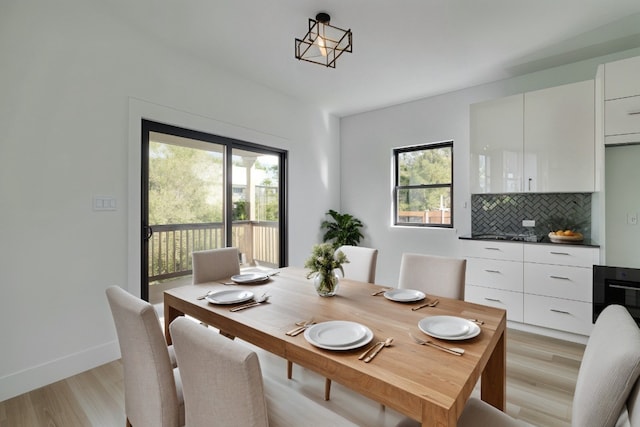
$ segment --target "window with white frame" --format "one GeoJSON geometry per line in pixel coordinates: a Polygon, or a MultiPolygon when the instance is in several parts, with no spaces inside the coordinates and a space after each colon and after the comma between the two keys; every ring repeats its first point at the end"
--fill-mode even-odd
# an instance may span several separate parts
{"type": "Polygon", "coordinates": [[[393,149],[394,163],[394,225],[430,227],[453,228],[453,215],[451,207],[453,196],[453,141],[448,141],[393,149]]]}

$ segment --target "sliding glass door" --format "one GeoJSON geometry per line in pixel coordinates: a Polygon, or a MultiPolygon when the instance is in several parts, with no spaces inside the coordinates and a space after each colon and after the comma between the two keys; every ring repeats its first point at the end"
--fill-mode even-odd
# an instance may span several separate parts
{"type": "Polygon", "coordinates": [[[142,250],[141,259],[142,283],[141,296],[153,303],[161,302],[162,290],[191,282],[191,252],[201,250],[232,246],[239,248],[241,268],[281,267],[286,263],[286,228],[285,223],[286,189],[286,152],[268,147],[144,120],[142,126],[142,250]]]}
{"type": "Polygon", "coordinates": [[[280,214],[280,159],[277,155],[252,151],[242,148],[233,148],[232,156],[232,245],[241,249],[240,257],[242,266],[259,266],[276,267],[280,266],[280,226],[279,222],[280,214]]]}

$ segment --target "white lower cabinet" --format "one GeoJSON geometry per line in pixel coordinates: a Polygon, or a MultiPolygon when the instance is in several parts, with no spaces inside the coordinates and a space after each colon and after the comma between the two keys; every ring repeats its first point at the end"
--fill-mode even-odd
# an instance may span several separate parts
{"type": "Polygon", "coordinates": [[[599,261],[599,248],[556,244],[536,244],[509,242],[492,242],[488,244],[475,241],[462,241],[463,254],[467,260],[465,299],[471,302],[506,309],[507,320],[581,335],[589,335],[592,329],[592,266],[599,261]]]}
{"type": "Polygon", "coordinates": [[[466,274],[474,279],[467,282],[477,286],[499,289],[516,292],[523,292],[523,266],[522,262],[488,259],[468,258],[466,274]]]}
{"type": "Polygon", "coordinates": [[[465,300],[476,303],[504,309],[507,311],[507,319],[511,321],[523,322],[523,244],[518,242],[471,241],[463,241],[463,252],[467,260],[465,300]]]}
{"type": "Polygon", "coordinates": [[[487,240],[463,240],[463,256],[470,258],[475,258],[496,260],[523,261],[523,243],[519,242],[507,242],[487,240]]]}
{"type": "Polygon", "coordinates": [[[552,244],[533,244],[524,246],[524,261],[527,262],[551,265],[558,265],[582,267],[592,269],[592,266],[599,263],[599,248],[572,245],[552,244]]]}
{"type": "Polygon", "coordinates": [[[593,327],[592,320],[593,277],[592,268],[599,261],[599,250],[596,248],[566,245],[553,245],[526,245],[524,251],[524,323],[540,326],[583,335],[589,335],[593,327]]]}
{"type": "Polygon", "coordinates": [[[505,309],[507,314],[507,320],[519,322],[524,322],[523,311],[523,293],[510,291],[467,284],[465,288],[465,300],[479,304],[505,309]]]}
{"type": "Polygon", "coordinates": [[[562,299],[547,296],[524,294],[524,323],[584,335],[590,335],[592,328],[592,303],[562,299]]]}
{"type": "Polygon", "coordinates": [[[553,297],[586,302],[592,302],[592,269],[588,268],[529,263],[524,263],[524,293],[529,294],[545,295],[553,297]]]}

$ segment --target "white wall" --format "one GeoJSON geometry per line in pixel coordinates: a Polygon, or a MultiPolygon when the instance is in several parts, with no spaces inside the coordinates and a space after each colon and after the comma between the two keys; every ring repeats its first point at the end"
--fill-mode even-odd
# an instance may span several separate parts
{"type": "Polygon", "coordinates": [[[194,60],[150,39],[107,10],[108,2],[75,0],[3,0],[0,6],[0,341],[0,401],[119,357],[114,327],[104,294],[105,287],[115,284],[139,293],[137,238],[138,234],[139,120],[142,116],[289,150],[289,264],[301,266],[311,245],[319,240],[319,225],[327,208],[339,209],[339,121],[314,108],[194,60]],[[119,205],[115,212],[93,212],[92,195],[112,195],[119,205]]]}
{"type": "Polygon", "coordinates": [[[640,48],[619,53],[467,89],[400,105],[348,117],[341,118],[341,211],[350,213],[362,220],[366,226],[363,245],[379,248],[376,282],[393,286],[397,281],[402,251],[451,256],[458,256],[458,236],[471,233],[469,178],[469,106],[474,103],[527,91],[540,89],[595,78],[598,64],[621,58],[640,55],[640,48]],[[392,148],[441,141],[454,140],[454,192],[453,209],[455,230],[391,227],[392,178],[392,148]]]}

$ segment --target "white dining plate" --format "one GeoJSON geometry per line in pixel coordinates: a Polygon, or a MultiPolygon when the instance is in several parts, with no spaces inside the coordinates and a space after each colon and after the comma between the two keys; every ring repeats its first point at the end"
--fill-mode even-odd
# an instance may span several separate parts
{"type": "Polygon", "coordinates": [[[243,273],[245,274],[240,274],[232,276],[231,279],[234,283],[243,284],[263,282],[269,279],[268,275],[261,273],[243,273]]]}
{"type": "Polygon", "coordinates": [[[418,324],[419,329],[426,334],[436,338],[447,340],[460,340],[469,339],[479,335],[481,328],[476,324],[466,319],[453,316],[432,316],[421,319],[418,324]]]}
{"type": "Polygon", "coordinates": [[[412,302],[419,301],[425,298],[426,295],[422,292],[418,290],[406,289],[393,289],[383,293],[384,297],[390,300],[398,302],[412,302]]]}
{"type": "Polygon", "coordinates": [[[244,290],[220,290],[210,294],[205,297],[208,302],[215,304],[233,304],[248,301],[254,298],[254,294],[252,292],[244,290]]]}
{"type": "Polygon", "coordinates": [[[373,332],[367,327],[356,322],[344,321],[329,321],[316,324],[306,329],[304,335],[306,340],[313,345],[324,349],[335,350],[349,350],[358,348],[370,342],[373,338],[373,332]]]}

